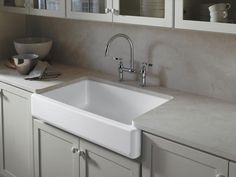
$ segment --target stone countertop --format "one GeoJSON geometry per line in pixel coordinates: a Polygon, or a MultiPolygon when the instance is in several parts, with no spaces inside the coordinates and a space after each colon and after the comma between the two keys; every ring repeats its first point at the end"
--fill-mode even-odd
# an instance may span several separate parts
{"type": "Polygon", "coordinates": [[[25,80],[23,75],[20,75],[16,70],[7,68],[1,61],[0,63],[0,81],[7,84],[20,88],[29,92],[36,93],[41,93],[70,83],[77,79],[82,75],[87,75],[91,72],[90,71],[76,67],[62,64],[55,64],[51,66],[51,67],[53,71],[57,71],[62,73],[62,75],[57,78],[48,79],[40,80],[35,80],[29,81],[31,80],[25,80]]]}
{"type": "MultiPolygon", "coordinates": [[[[142,130],[161,137],[171,140],[220,157],[231,160],[236,162],[236,104],[232,104],[219,100],[201,96],[190,94],[183,92],[175,91],[164,88],[153,86],[149,86],[141,90],[143,92],[147,92],[152,91],[172,96],[173,99],[157,108],[156,108],[141,116],[134,119],[134,125],[142,130]]],[[[112,81],[117,84],[117,78],[100,73],[62,64],[57,64],[53,66],[54,70],[62,72],[62,76],[56,79],[52,79],[39,81],[30,81],[24,80],[23,76],[18,74],[17,71],[9,69],[2,65],[0,65],[0,81],[31,92],[40,93],[75,82],[83,77],[90,76],[112,81]]],[[[138,87],[136,82],[130,81],[122,82],[122,86],[135,90],[140,90],[138,87]]]]}
{"type": "Polygon", "coordinates": [[[136,127],[150,133],[188,146],[223,158],[236,162],[236,105],[215,99],[186,93],[169,90],[162,88],[152,88],[151,90],[161,93],[173,96],[173,99],[166,103],[135,119],[134,124],[136,127]]]}

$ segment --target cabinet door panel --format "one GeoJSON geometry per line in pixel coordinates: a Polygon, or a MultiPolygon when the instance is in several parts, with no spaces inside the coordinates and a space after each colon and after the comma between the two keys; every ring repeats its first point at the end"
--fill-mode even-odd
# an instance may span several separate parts
{"type": "Polygon", "coordinates": [[[28,0],[1,0],[0,3],[0,10],[10,12],[23,14],[27,14],[29,13],[29,9],[27,3],[28,5],[28,0]]]}
{"type": "Polygon", "coordinates": [[[145,177],[201,177],[216,177],[217,174],[222,174],[227,177],[228,173],[228,161],[210,155],[181,145],[177,144],[149,134],[144,134],[143,139],[143,157],[142,161],[143,163],[143,167],[142,172],[145,177]]]}
{"type": "Polygon", "coordinates": [[[112,15],[109,9],[112,9],[112,0],[67,0],[67,16],[68,18],[84,20],[101,21],[113,22],[112,21],[112,15]]]}
{"type": "Polygon", "coordinates": [[[236,163],[230,162],[229,171],[229,177],[236,177],[236,163]]]}
{"type": "Polygon", "coordinates": [[[7,91],[3,90],[2,93],[2,133],[3,139],[2,143],[3,147],[3,157],[2,172],[5,176],[14,177],[32,177],[32,154],[31,146],[30,142],[32,142],[32,124],[30,112],[30,103],[28,99],[7,91]]]}
{"type": "Polygon", "coordinates": [[[66,5],[65,0],[30,0],[30,14],[35,15],[43,16],[58,17],[66,17],[66,5]]]}
{"type": "MultiPolygon", "coordinates": [[[[95,145],[81,139],[80,143],[80,147],[85,153],[86,151],[86,159],[81,160],[80,171],[81,169],[81,177],[139,177],[140,175],[140,166],[138,162],[133,161],[121,156],[95,145]]],[[[83,156],[80,158],[84,158],[83,156]]]]}
{"type": "Polygon", "coordinates": [[[173,0],[128,0],[130,1],[124,0],[114,0],[113,3],[113,8],[115,9],[113,17],[113,21],[116,22],[121,23],[136,24],[152,26],[172,27],[173,25],[173,10],[174,6],[173,0]]]}
{"type": "MultiPolygon", "coordinates": [[[[190,0],[179,0],[175,1],[175,27],[177,28],[184,29],[188,29],[204,31],[218,32],[227,33],[231,33],[235,34],[236,32],[236,4],[235,0],[221,1],[204,0],[200,1],[190,0]],[[212,12],[207,8],[212,5],[216,4],[218,3],[230,3],[230,9],[225,9],[221,7],[220,6],[221,11],[217,10],[212,12]]],[[[215,9],[219,9],[219,6],[218,8],[215,9]]]]}
{"type": "Polygon", "coordinates": [[[37,121],[34,121],[34,133],[35,141],[34,139],[35,151],[35,177],[79,177],[79,157],[77,153],[72,153],[72,148],[78,148],[78,139],[75,137],[49,126],[37,121]]]}

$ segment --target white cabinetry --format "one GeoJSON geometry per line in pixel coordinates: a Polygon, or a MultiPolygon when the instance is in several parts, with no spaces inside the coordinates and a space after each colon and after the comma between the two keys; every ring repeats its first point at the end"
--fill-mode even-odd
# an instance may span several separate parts
{"type": "Polygon", "coordinates": [[[113,20],[114,22],[131,24],[137,24],[151,26],[169,27],[173,27],[173,0],[128,0],[130,1],[124,0],[113,0],[113,9],[115,10],[113,13],[113,20]]]}
{"type": "Polygon", "coordinates": [[[34,126],[34,147],[35,147],[34,151],[35,157],[34,155],[35,163],[35,177],[79,177],[79,157],[76,153],[76,149],[78,149],[79,143],[77,138],[73,136],[58,130],[58,129],[51,127],[39,122],[35,121],[34,126]]]}
{"type": "Polygon", "coordinates": [[[1,108],[0,131],[0,174],[6,177],[33,177],[33,159],[32,136],[32,122],[30,106],[30,93],[17,88],[13,87],[0,83],[1,93],[1,108]]]}
{"type": "Polygon", "coordinates": [[[16,13],[25,14],[38,15],[42,16],[59,17],[65,17],[65,0],[0,0],[0,9],[3,11],[16,13]]]}
{"type": "Polygon", "coordinates": [[[173,0],[114,0],[92,0],[94,1],[86,0],[67,0],[67,17],[71,18],[87,20],[108,21],[118,23],[136,24],[143,25],[151,26],[172,27],[173,25],[173,0]],[[87,10],[84,6],[88,7],[87,10]],[[90,3],[93,2],[93,4],[90,3]]]}
{"type": "Polygon", "coordinates": [[[143,177],[204,177],[228,177],[228,161],[196,150],[175,143],[149,134],[144,133],[143,135],[142,174],[143,177]]]}
{"type": "Polygon", "coordinates": [[[236,177],[236,163],[230,162],[229,165],[229,177],[236,177]]]}
{"type": "Polygon", "coordinates": [[[112,0],[96,0],[92,1],[86,0],[67,0],[67,17],[70,18],[75,19],[86,20],[101,21],[112,22],[112,13],[109,12],[109,9],[112,9],[112,0]]]}
{"type": "MultiPolygon", "coordinates": [[[[175,26],[176,28],[185,29],[197,30],[215,32],[229,33],[233,33],[236,34],[236,1],[234,0],[230,0],[226,1],[222,0],[217,1],[207,0],[198,1],[192,0],[176,0],[175,3],[175,26]],[[228,13],[227,22],[210,22],[210,12],[208,8],[208,6],[209,6],[216,3],[224,3],[228,2],[231,4],[231,8],[226,12],[228,13]]],[[[219,13],[224,13],[224,11],[220,11],[219,13]]]]}
{"type": "Polygon", "coordinates": [[[137,162],[124,157],[94,144],[51,126],[41,122],[42,121],[34,120],[34,143],[35,165],[35,177],[140,177],[140,164],[137,162]]]}

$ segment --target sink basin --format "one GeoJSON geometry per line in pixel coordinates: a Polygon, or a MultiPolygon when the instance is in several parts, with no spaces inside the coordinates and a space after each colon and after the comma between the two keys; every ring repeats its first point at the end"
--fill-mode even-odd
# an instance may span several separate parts
{"type": "Polygon", "coordinates": [[[32,115],[46,122],[80,137],[107,148],[111,150],[133,159],[140,156],[141,146],[141,131],[133,126],[133,120],[138,117],[154,108],[160,106],[172,98],[170,96],[159,94],[148,94],[105,83],[92,80],[83,80],[76,83],[41,94],[33,94],[31,98],[32,115]]]}

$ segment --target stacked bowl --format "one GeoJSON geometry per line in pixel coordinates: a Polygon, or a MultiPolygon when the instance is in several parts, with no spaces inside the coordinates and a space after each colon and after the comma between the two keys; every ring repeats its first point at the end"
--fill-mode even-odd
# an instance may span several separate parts
{"type": "Polygon", "coordinates": [[[150,17],[164,18],[165,10],[165,4],[164,0],[141,0],[140,3],[140,10],[141,16],[150,17]]]}
{"type": "Polygon", "coordinates": [[[15,39],[14,41],[14,45],[18,55],[13,56],[14,63],[18,72],[21,74],[26,75],[30,73],[33,69],[39,60],[44,60],[50,51],[52,46],[52,40],[47,38],[43,38],[39,37],[41,38],[25,38],[15,39]]]}

